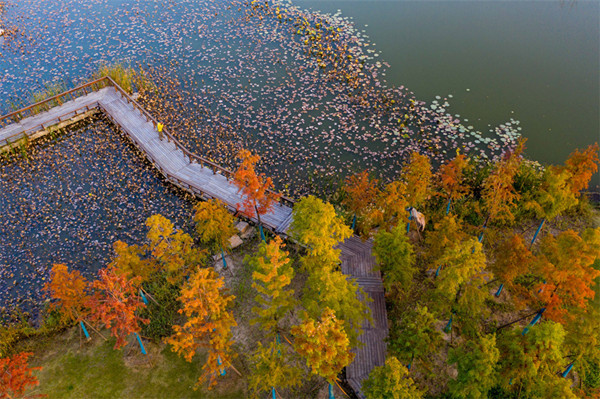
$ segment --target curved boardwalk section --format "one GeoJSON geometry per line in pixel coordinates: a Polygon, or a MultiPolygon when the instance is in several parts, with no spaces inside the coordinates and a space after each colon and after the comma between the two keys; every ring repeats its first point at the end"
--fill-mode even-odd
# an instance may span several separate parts
{"type": "MultiPolygon", "coordinates": [[[[236,186],[230,183],[231,172],[190,153],[169,134],[160,137],[155,125],[156,121],[111,80],[111,85],[81,97],[68,101],[45,112],[24,119],[0,129],[0,147],[26,137],[35,138],[44,134],[48,126],[57,125],[68,119],[89,111],[94,108],[99,108],[126,134],[168,181],[191,193],[205,199],[217,198],[226,204],[231,211],[235,212],[237,204],[242,202],[236,186]]],[[[340,244],[342,269],[343,273],[355,279],[372,301],[369,305],[373,316],[373,324],[365,322],[360,340],[364,345],[353,350],[357,354],[354,360],[346,369],[347,380],[360,398],[364,397],[360,391],[362,382],[374,367],[384,363],[386,348],[384,340],[388,332],[388,327],[383,288],[380,273],[374,270],[374,259],[371,252],[373,243],[361,241],[358,237],[352,237],[340,244]]],[[[263,225],[278,234],[286,235],[292,218],[292,201],[286,199],[273,207],[269,213],[261,217],[263,225]]]]}

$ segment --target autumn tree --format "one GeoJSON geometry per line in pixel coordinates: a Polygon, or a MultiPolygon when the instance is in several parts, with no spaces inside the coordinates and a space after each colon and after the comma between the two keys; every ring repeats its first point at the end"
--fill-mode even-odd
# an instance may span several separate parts
{"type": "Polygon", "coordinates": [[[519,196],[514,187],[513,182],[522,160],[521,154],[523,152],[525,140],[520,140],[517,146],[511,151],[506,153],[503,158],[495,163],[491,173],[482,183],[482,196],[484,207],[488,214],[486,220],[496,220],[500,222],[511,223],[514,221],[513,209],[519,196]]]}
{"type": "Polygon", "coordinates": [[[66,322],[71,321],[79,322],[85,318],[89,311],[87,306],[89,299],[88,290],[89,282],[76,270],[69,272],[67,266],[63,264],[54,264],[50,274],[50,281],[45,284],[44,288],[56,302],[50,304],[51,309],[58,309],[61,313],[61,319],[66,322]]]}
{"type": "Polygon", "coordinates": [[[174,334],[165,341],[172,346],[172,350],[190,362],[199,348],[208,348],[208,358],[203,367],[203,374],[199,379],[198,383],[208,380],[210,387],[217,383],[215,375],[231,365],[232,360],[235,354],[231,347],[233,342],[231,329],[237,325],[230,309],[235,297],[226,293],[223,280],[212,269],[200,268],[184,283],[181,292],[180,300],[183,306],[178,312],[188,318],[182,326],[173,325],[174,334]]]}
{"type": "Polygon", "coordinates": [[[238,158],[241,159],[241,164],[234,174],[232,183],[238,187],[238,192],[242,192],[243,200],[242,204],[237,204],[238,210],[250,217],[256,216],[260,225],[260,216],[268,213],[274,203],[279,199],[280,195],[271,191],[273,184],[271,178],[267,177],[263,174],[257,174],[255,170],[255,165],[261,158],[257,155],[252,155],[250,151],[243,149],[238,154],[238,158]]]}
{"type": "Polygon", "coordinates": [[[143,302],[138,298],[137,291],[141,283],[141,277],[128,278],[109,267],[109,268],[100,269],[98,279],[93,282],[92,286],[95,291],[89,300],[87,306],[91,309],[90,318],[95,321],[102,323],[107,328],[111,330],[111,335],[116,338],[115,349],[123,347],[126,343],[126,338],[133,333],[137,333],[141,330],[140,323],[148,323],[149,320],[141,318],[135,313],[144,306],[143,302]]]}
{"type": "MultiPolygon", "coordinates": [[[[600,229],[587,229],[581,236],[572,230],[564,231],[555,237],[551,235],[544,237],[535,267],[537,273],[545,282],[543,290],[537,294],[542,306],[546,307],[545,317],[555,321],[563,322],[572,318],[570,311],[577,308],[584,309],[588,304],[588,299],[593,299],[595,294],[594,287],[596,277],[600,276],[600,271],[593,267],[594,263],[600,256],[600,229]]],[[[538,291],[542,283],[534,289],[538,291]]]]}
{"type": "Polygon", "coordinates": [[[581,190],[587,188],[593,174],[598,171],[599,157],[599,147],[598,142],[589,146],[584,151],[575,150],[569,157],[565,163],[565,167],[569,172],[571,176],[570,186],[573,193],[579,195],[581,190]]]}
{"type": "Polygon", "coordinates": [[[376,235],[373,248],[373,252],[376,258],[377,264],[382,272],[384,283],[386,290],[390,290],[392,286],[397,284],[400,289],[407,289],[412,282],[413,276],[416,270],[415,265],[415,257],[413,248],[410,243],[403,227],[397,226],[389,232],[381,229],[376,235]]]}
{"type": "Polygon", "coordinates": [[[389,230],[391,227],[407,221],[407,212],[406,210],[409,205],[407,198],[407,184],[401,181],[393,181],[385,186],[383,190],[379,192],[375,206],[371,210],[371,214],[370,218],[384,229],[389,230]]]}
{"type": "Polygon", "coordinates": [[[248,382],[250,390],[254,395],[254,397],[259,397],[260,393],[268,392],[275,388],[284,389],[297,386],[301,383],[302,371],[297,363],[296,354],[290,351],[290,347],[273,341],[269,345],[263,346],[259,341],[255,350],[250,357],[250,362],[252,371],[248,378],[248,382]]]}
{"type": "Polygon", "coordinates": [[[167,274],[169,282],[173,283],[179,281],[192,270],[204,263],[205,251],[195,247],[194,242],[191,236],[181,230],[176,228],[170,220],[159,214],[149,217],[146,223],[149,229],[147,236],[147,249],[150,257],[156,265],[156,269],[164,271],[167,274]]]}
{"type": "Polygon", "coordinates": [[[226,250],[230,247],[229,238],[236,233],[234,225],[235,219],[220,200],[216,199],[210,199],[212,200],[200,202],[194,208],[195,212],[193,218],[196,224],[196,230],[202,243],[211,245],[214,250],[226,250]]]}
{"type": "Polygon", "coordinates": [[[512,294],[513,303],[519,308],[523,307],[530,304],[533,298],[533,293],[531,289],[515,282],[516,278],[531,273],[536,259],[526,244],[522,236],[518,234],[514,234],[501,242],[495,250],[489,268],[493,272],[494,276],[500,280],[512,294]]]}
{"type": "Polygon", "coordinates": [[[424,241],[428,252],[424,255],[426,260],[434,265],[431,266],[438,267],[436,263],[443,255],[446,250],[454,246],[458,243],[467,239],[467,236],[463,229],[461,220],[457,217],[453,215],[447,215],[433,224],[433,231],[428,231],[424,241]]]}
{"type": "MultiPolygon", "coordinates": [[[[30,388],[39,384],[38,379],[33,375],[33,371],[41,370],[41,367],[29,367],[28,362],[28,358],[34,354],[30,352],[22,352],[9,357],[0,358],[0,399],[7,399],[24,397],[25,391],[30,388]]],[[[36,395],[37,398],[43,395],[36,395]]]]}
{"type": "Polygon", "coordinates": [[[339,258],[340,250],[333,248],[338,244],[353,235],[351,231],[336,214],[332,205],[324,202],[316,197],[310,195],[301,200],[294,206],[293,213],[293,219],[291,223],[289,232],[291,237],[307,247],[309,255],[313,257],[318,257],[327,264],[335,264],[339,263],[339,258]]]}
{"type": "Polygon", "coordinates": [[[438,174],[439,188],[442,194],[448,201],[448,211],[450,208],[450,202],[459,200],[465,197],[469,192],[469,187],[465,182],[465,178],[464,174],[470,167],[469,159],[464,154],[458,154],[452,161],[442,164],[439,169],[438,174]]]}
{"type": "Polygon", "coordinates": [[[147,281],[153,273],[157,272],[157,263],[146,259],[146,248],[135,245],[129,245],[122,241],[119,240],[113,243],[113,249],[115,254],[109,266],[119,273],[131,278],[132,277],[140,277],[142,281],[147,281]]]}
{"type": "Polygon", "coordinates": [[[573,311],[574,315],[573,319],[564,325],[566,332],[565,339],[563,347],[563,351],[570,355],[569,360],[573,362],[577,365],[577,374],[580,380],[586,380],[587,377],[594,378],[594,376],[599,377],[597,367],[600,363],[600,335],[598,332],[598,322],[600,319],[600,307],[591,302],[585,309],[577,309],[573,311]]]}
{"type": "Polygon", "coordinates": [[[409,161],[404,166],[402,170],[402,179],[406,184],[406,198],[410,206],[416,207],[422,204],[431,195],[432,173],[429,157],[413,152],[410,157],[409,161]]]}
{"type": "Polygon", "coordinates": [[[484,270],[486,263],[485,256],[482,250],[482,246],[474,237],[469,240],[459,243],[447,248],[437,262],[445,266],[444,272],[436,281],[435,294],[439,296],[439,304],[444,307],[454,303],[461,287],[468,283],[478,274],[484,270]]]}
{"type": "Polygon", "coordinates": [[[311,317],[316,318],[320,316],[324,308],[328,308],[333,311],[337,319],[343,322],[345,333],[353,347],[359,344],[358,337],[362,330],[362,325],[365,320],[373,323],[369,308],[366,302],[372,300],[358,285],[354,279],[349,279],[339,270],[324,271],[317,273],[310,273],[304,287],[303,300],[303,304],[311,317]]]}
{"type": "Polygon", "coordinates": [[[256,316],[252,321],[261,325],[263,331],[269,336],[274,334],[279,328],[280,320],[295,306],[294,291],[288,287],[294,276],[294,271],[287,252],[282,249],[282,239],[278,236],[268,243],[262,242],[259,246],[258,250],[254,255],[246,257],[246,262],[254,269],[252,287],[259,292],[255,299],[258,305],[251,309],[256,316]]]}
{"type": "Polygon", "coordinates": [[[351,176],[346,179],[343,189],[346,195],[344,199],[345,206],[354,214],[354,218],[358,221],[358,230],[364,233],[368,231],[374,223],[371,216],[379,191],[377,185],[379,180],[370,178],[367,170],[351,176]]]}
{"type": "Polygon", "coordinates": [[[481,245],[475,237],[446,249],[442,257],[435,262],[445,267],[436,281],[436,288],[431,292],[432,304],[438,311],[440,315],[445,315],[451,310],[455,312],[460,322],[462,332],[474,336],[480,328],[482,318],[488,315],[489,310],[484,303],[488,295],[484,285],[484,276],[482,272],[485,268],[486,262],[481,245]]]}
{"type": "Polygon", "coordinates": [[[318,321],[305,315],[304,320],[301,324],[293,327],[291,331],[295,339],[294,344],[294,348],[301,356],[305,358],[307,366],[311,369],[312,373],[325,378],[330,384],[334,383],[339,372],[353,360],[354,354],[350,352],[350,343],[344,331],[343,321],[337,319],[334,313],[331,309],[326,308],[318,321]]]}
{"type": "Polygon", "coordinates": [[[572,175],[567,169],[549,166],[543,173],[541,186],[536,189],[531,200],[526,201],[524,207],[533,210],[537,217],[547,220],[551,220],[578,203],[577,194],[571,190],[572,175]]]}
{"type": "Polygon", "coordinates": [[[424,393],[418,388],[413,380],[410,376],[407,367],[401,363],[398,359],[393,356],[387,356],[384,366],[378,366],[374,367],[369,376],[362,384],[362,391],[367,399],[419,399],[423,397],[424,393]]]}
{"type": "Polygon", "coordinates": [[[474,340],[466,340],[458,347],[449,351],[448,361],[450,364],[457,363],[458,376],[450,381],[449,388],[450,393],[457,397],[480,399],[488,398],[488,392],[497,382],[497,374],[496,365],[500,357],[500,353],[496,346],[496,337],[493,335],[480,335],[474,340]]]}
{"type": "Polygon", "coordinates": [[[437,351],[442,342],[440,330],[435,327],[436,319],[426,306],[417,305],[417,306],[404,313],[401,318],[395,318],[390,320],[393,326],[390,331],[389,345],[390,351],[401,360],[407,364],[411,364],[415,359],[426,364],[429,363],[428,356],[437,351]]]}
{"type": "Polygon", "coordinates": [[[570,389],[571,381],[561,377],[559,373],[565,365],[563,346],[565,332],[561,324],[550,321],[537,324],[526,336],[521,334],[520,328],[516,328],[510,331],[504,332],[498,337],[498,347],[502,355],[499,361],[499,372],[502,377],[502,383],[506,388],[510,387],[513,391],[520,391],[522,396],[543,398],[550,397],[558,397],[572,399],[576,397],[570,389]]]}

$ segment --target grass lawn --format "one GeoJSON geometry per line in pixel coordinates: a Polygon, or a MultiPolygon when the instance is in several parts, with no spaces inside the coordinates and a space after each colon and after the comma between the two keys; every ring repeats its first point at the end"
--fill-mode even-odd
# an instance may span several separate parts
{"type": "MultiPolygon", "coordinates": [[[[135,339],[131,337],[130,344],[120,350],[113,350],[114,338],[105,341],[96,334],[90,342],[83,341],[80,349],[79,329],[73,328],[61,334],[44,340],[39,339],[23,342],[23,350],[32,350],[35,354],[30,360],[30,366],[41,366],[42,370],[35,372],[41,384],[29,393],[45,394],[50,398],[99,398],[235,398],[246,398],[243,379],[229,369],[225,377],[219,377],[218,385],[209,391],[204,383],[196,392],[193,387],[201,373],[201,368],[204,360],[203,356],[196,356],[190,364],[172,352],[167,345],[144,342],[148,355],[142,355],[135,339]]],[[[102,334],[108,336],[107,331],[102,334]]]]}

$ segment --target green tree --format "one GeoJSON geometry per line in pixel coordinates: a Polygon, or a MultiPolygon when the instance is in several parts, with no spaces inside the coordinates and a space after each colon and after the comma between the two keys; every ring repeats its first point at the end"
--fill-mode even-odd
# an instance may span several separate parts
{"type": "Polygon", "coordinates": [[[500,353],[496,346],[496,337],[493,335],[481,335],[475,340],[466,340],[458,348],[449,350],[448,363],[457,363],[458,374],[457,378],[450,381],[449,386],[450,393],[457,397],[478,399],[488,398],[487,393],[497,382],[496,365],[500,357],[500,353]]]}
{"type": "Polygon", "coordinates": [[[362,330],[362,324],[366,320],[372,323],[372,319],[369,308],[365,301],[371,301],[371,299],[358,285],[354,279],[348,279],[340,270],[333,270],[320,273],[310,273],[304,287],[303,304],[311,317],[316,318],[322,313],[324,308],[332,309],[337,319],[343,321],[345,333],[353,347],[359,344],[358,337],[362,330]]]}
{"type": "Polygon", "coordinates": [[[476,276],[484,270],[486,263],[485,255],[482,250],[482,246],[475,237],[466,241],[458,243],[451,247],[446,248],[442,256],[435,263],[446,266],[440,276],[436,281],[436,287],[433,292],[435,305],[444,313],[448,311],[450,306],[457,300],[457,296],[462,287],[473,280],[479,282],[476,276]]]}
{"type": "Polygon", "coordinates": [[[259,292],[255,299],[258,305],[251,309],[256,316],[251,322],[260,324],[264,332],[269,336],[275,334],[279,328],[280,320],[295,306],[294,291],[288,287],[294,276],[294,272],[291,261],[288,257],[288,252],[282,250],[282,241],[279,236],[268,243],[262,242],[254,255],[246,257],[246,262],[254,269],[252,287],[259,292]]]}
{"type": "Polygon", "coordinates": [[[498,347],[502,355],[499,362],[500,373],[503,377],[503,382],[508,387],[508,381],[512,381],[511,388],[516,391],[521,391],[523,396],[538,397],[542,398],[549,397],[576,398],[569,387],[570,383],[558,374],[566,365],[563,350],[563,345],[565,337],[565,330],[561,324],[549,321],[538,324],[525,335],[521,335],[521,328],[516,328],[500,335],[498,341],[498,347]],[[546,394],[560,392],[560,396],[546,396],[546,394]]]}
{"type": "Polygon", "coordinates": [[[289,347],[272,341],[268,346],[263,346],[261,342],[257,342],[257,347],[250,357],[251,373],[248,378],[249,387],[254,396],[257,397],[262,393],[271,391],[274,388],[286,388],[298,386],[301,382],[302,374],[302,369],[298,366],[295,354],[290,352],[289,347]]]}
{"type": "Polygon", "coordinates": [[[571,190],[571,185],[572,175],[566,168],[548,167],[544,172],[541,186],[535,190],[533,199],[526,201],[525,207],[531,209],[535,212],[537,217],[550,221],[566,210],[575,206],[578,202],[577,194],[571,190]]]}
{"type": "Polygon", "coordinates": [[[193,218],[196,223],[196,230],[202,243],[211,245],[213,250],[217,251],[221,249],[226,250],[230,247],[229,238],[236,233],[234,225],[235,219],[220,200],[216,199],[212,199],[208,201],[199,202],[195,207],[195,212],[193,218]]]}
{"type": "Polygon", "coordinates": [[[390,351],[392,353],[405,363],[411,362],[413,358],[427,363],[427,357],[438,350],[441,343],[441,332],[435,327],[436,319],[426,306],[417,305],[416,308],[410,310],[399,320],[391,320],[393,328],[390,329],[390,336],[388,340],[390,351]]]}
{"type": "Polygon", "coordinates": [[[336,245],[353,235],[351,231],[336,214],[332,205],[321,200],[311,195],[300,200],[294,207],[293,212],[293,219],[290,228],[290,233],[291,237],[307,247],[310,255],[319,257],[335,264],[339,262],[339,258],[340,250],[334,249],[336,245]]]}
{"type": "Polygon", "coordinates": [[[391,356],[387,356],[384,366],[378,366],[373,369],[366,380],[363,382],[362,391],[367,399],[419,399],[423,397],[423,392],[419,390],[415,383],[409,375],[407,367],[400,363],[397,358],[391,356]]]}
{"type": "Polygon", "coordinates": [[[380,230],[376,235],[373,248],[373,252],[376,258],[377,264],[383,275],[383,279],[386,290],[390,290],[393,285],[398,284],[400,289],[407,289],[412,282],[413,276],[416,270],[415,265],[415,257],[413,248],[408,239],[403,226],[397,226],[390,231],[380,230]]]}

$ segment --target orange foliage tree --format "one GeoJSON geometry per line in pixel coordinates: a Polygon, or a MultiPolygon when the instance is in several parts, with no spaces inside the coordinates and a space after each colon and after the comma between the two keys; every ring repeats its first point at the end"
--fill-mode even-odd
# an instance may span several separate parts
{"type": "Polygon", "coordinates": [[[183,306],[178,312],[187,315],[187,320],[183,326],[173,325],[174,334],[164,341],[173,346],[172,350],[190,362],[198,348],[209,348],[208,358],[203,368],[203,375],[199,378],[198,384],[208,379],[210,388],[216,383],[215,375],[225,368],[229,367],[234,356],[231,346],[233,344],[231,328],[237,325],[229,308],[236,297],[226,294],[223,280],[211,269],[199,268],[184,285],[179,299],[183,306]]]}
{"type": "Polygon", "coordinates": [[[138,333],[141,329],[139,322],[147,324],[149,320],[141,318],[135,314],[144,304],[136,294],[141,282],[141,277],[128,278],[109,267],[99,270],[99,279],[94,281],[92,285],[96,291],[90,298],[88,305],[91,310],[90,316],[92,320],[102,323],[111,331],[111,335],[116,338],[115,349],[123,347],[126,343],[126,338],[132,333],[138,333]]]}
{"type": "Polygon", "coordinates": [[[372,210],[372,215],[371,217],[374,221],[385,229],[388,230],[397,225],[400,221],[405,222],[407,221],[407,215],[406,208],[408,207],[407,192],[407,187],[405,183],[400,181],[394,181],[385,186],[383,190],[379,192],[379,195],[377,199],[377,205],[372,210]]]}
{"type": "MultiPolygon", "coordinates": [[[[581,236],[572,230],[564,231],[555,237],[551,235],[544,237],[535,267],[537,272],[546,282],[538,296],[539,300],[546,308],[545,316],[550,319],[561,323],[574,317],[569,312],[574,309],[584,309],[588,306],[589,300],[594,298],[595,293],[593,288],[596,277],[600,276],[600,271],[593,267],[594,262],[600,257],[600,229],[587,229],[581,236]]],[[[535,288],[536,292],[542,287],[542,283],[535,288]]]]}
{"type": "Polygon", "coordinates": [[[89,299],[87,291],[89,283],[77,270],[69,272],[67,266],[63,264],[54,264],[50,274],[50,281],[45,284],[44,288],[56,302],[50,304],[51,309],[60,309],[61,313],[61,319],[64,321],[82,321],[90,309],[86,306],[89,299]]]}
{"type": "Polygon", "coordinates": [[[311,369],[313,373],[324,378],[332,385],[335,381],[338,373],[353,360],[354,354],[350,352],[350,342],[344,331],[343,321],[336,319],[334,312],[330,308],[325,308],[321,316],[321,321],[315,321],[307,316],[302,324],[293,327],[291,331],[295,338],[294,347],[297,352],[306,359],[307,364],[311,369]]]}
{"type": "Polygon", "coordinates": [[[444,195],[448,200],[448,202],[458,200],[466,196],[469,192],[469,188],[464,181],[464,173],[470,166],[469,161],[465,155],[457,154],[457,156],[451,161],[441,165],[438,172],[439,182],[439,186],[444,195]]]}
{"type": "Polygon", "coordinates": [[[589,146],[584,151],[575,150],[566,161],[565,166],[572,176],[570,185],[573,193],[579,194],[580,191],[587,188],[593,174],[598,171],[599,157],[599,147],[598,142],[589,146]]]}
{"type": "MultiPolygon", "coordinates": [[[[41,367],[30,368],[27,362],[28,358],[34,354],[30,352],[24,352],[11,356],[13,357],[0,358],[0,399],[8,399],[22,397],[28,388],[38,385],[40,381],[31,373],[36,370],[41,370],[41,367]]],[[[43,395],[35,395],[40,398],[43,395]]]]}
{"type": "Polygon", "coordinates": [[[370,228],[373,222],[369,217],[371,213],[371,209],[375,203],[379,192],[377,185],[379,180],[370,178],[367,170],[347,178],[343,187],[345,194],[344,203],[349,210],[353,212],[355,218],[357,218],[359,230],[364,232],[370,228]]]}
{"type": "Polygon", "coordinates": [[[522,236],[515,234],[508,239],[500,243],[495,252],[494,261],[490,264],[490,269],[497,278],[513,293],[513,299],[516,305],[520,308],[528,304],[531,299],[531,292],[522,285],[514,283],[516,278],[531,272],[536,259],[527,246],[522,236]]]}
{"type": "Polygon", "coordinates": [[[236,204],[238,210],[250,217],[257,216],[260,225],[260,215],[266,214],[271,208],[274,203],[278,200],[280,195],[269,190],[273,187],[272,179],[262,174],[257,174],[254,167],[261,157],[254,155],[248,150],[243,149],[239,152],[238,157],[242,160],[241,164],[234,174],[233,182],[238,188],[238,192],[242,192],[243,200],[242,205],[236,204]]]}

